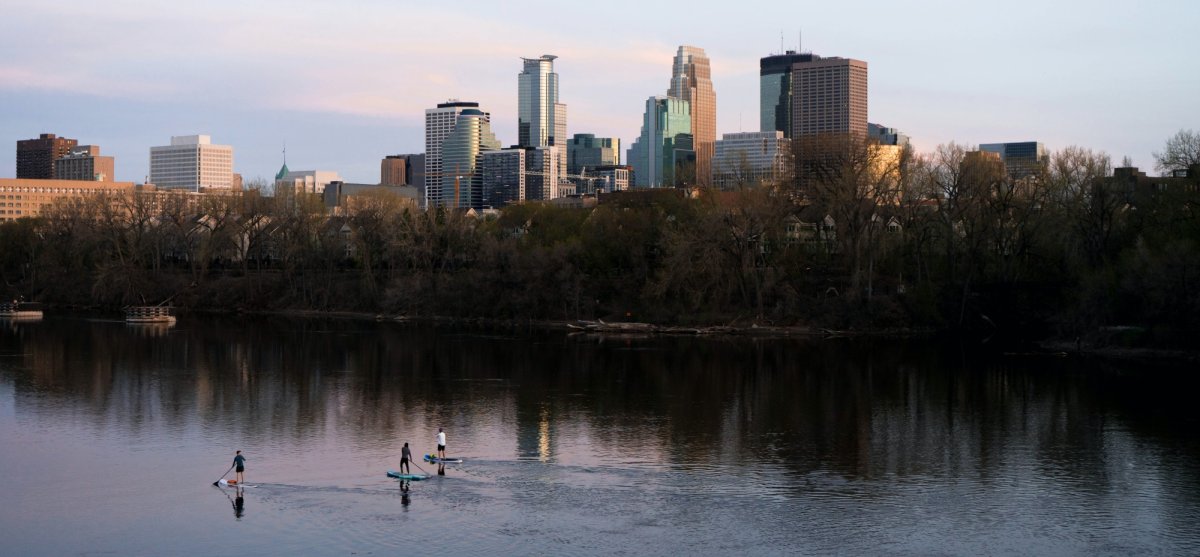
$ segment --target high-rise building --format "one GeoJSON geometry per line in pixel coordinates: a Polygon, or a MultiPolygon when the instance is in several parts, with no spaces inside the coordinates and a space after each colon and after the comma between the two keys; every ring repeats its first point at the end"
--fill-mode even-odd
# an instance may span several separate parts
{"type": "Polygon", "coordinates": [[[566,105],[559,102],[559,89],[558,74],[554,72],[553,61],[558,57],[548,54],[537,58],[523,58],[523,70],[518,76],[518,142],[520,146],[538,147],[552,145],[562,145],[567,139],[566,105]]]}
{"type": "Polygon", "coordinates": [[[100,156],[99,146],[87,145],[72,148],[69,153],[54,161],[54,172],[56,179],[67,180],[112,181],[114,177],[114,158],[110,156],[100,156]]]}
{"type": "Polygon", "coordinates": [[[820,134],[853,134],[866,137],[867,132],[868,92],[867,62],[842,58],[815,58],[810,61],[795,62],[792,67],[792,138],[820,134]]]}
{"type": "Polygon", "coordinates": [[[401,154],[399,155],[389,155],[381,160],[381,171],[380,184],[387,186],[401,186],[410,185],[423,188],[424,168],[424,154],[401,154]]]}
{"type": "Polygon", "coordinates": [[[979,151],[997,154],[1003,162],[1009,175],[1014,178],[1023,178],[1035,174],[1048,157],[1046,149],[1041,142],[1029,141],[1025,142],[1019,142],[984,144],[979,145],[979,151]]]}
{"type": "Polygon", "coordinates": [[[566,174],[561,165],[564,159],[562,146],[547,146],[527,149],[525,161],[527,175],[525,190],[525,199],[530,200],[538,200],[547,201],[563,196],[563,188],[569,184],[561,178],[566,174]]]}
{"type": "Polygon", "coordinates": [[[524,201],[526,196],[526,148],[514,146],[510,148],[487,151],[481,154],[482,186],[485,206],[497,208],[524,201]]]}
{"type": "Polygon", "coordinates": [[[442,206],[456,208],[469,208],[482,209],[483,203],[481,156],[484,151],[500,149],[501,145],[491,130],[488,114],[476,108],[464,108],[459,112],[453,129],[441,145],[441,189],[437,203],[430,206],[442,206]]]}
{"type": "Polygon", "coordinates": [[[583,168],[591,169],[603,165],[620,165],[620,138],[611,138],[597,137],[593,134],[575,134],[567,143],[567,173],[572,174],[579,174],[583,168]]]}
{"type": "Polygon", "coordinates": [[[150,148],[150,182],[162,189],[187,189],[191,190],[210,189],[232,190],[233,182],[233,147],[226,145],[213,145],[209,135],[192,135],[188,136],[172,136],[170,146],[156,146],[150,148]]]}
{"type": "Polygon", "coordinates": [[[16,178],[39,179],[55,179],[55,167],[54,163],[57,159],[69,154],[70,150],[78,145],[78,140],[58,137],[54,134],[43,133],[36,139],[18,140],[16,154],[16,178]]]}
{"type": "Polygon", "coordinates": [[[722,139],[716,142],[714,158],[714,185],[724,189],[729,189],[775,182],[785,175],[789,164],[790,140],[784,137],[783,132],[772,129],[772,131],[723,134],[722,139]]]}
{"type": "Polygon", "coordinates": [[[627,160],[634,169],[634,179],[638,187],[675,187],[677,181],[686,181],[690,168],[694,168],[695,156],[691,131],[691,120],[688,100],[671,97],[650,97],[646,102],[643,124],[638,138],[627,152],[627,160]]]}
{"type": "Polygon", "coordinates": [[[716,96],[711,84],[711,72],[709,59],[702,48],[690,46],[680,46],[674,59],[671,81],[667,96],[689,101],[691,132],[695,157],[695,183],[703,186],[711,183],[711,164],[716,136],[716,96]]]}
{"type": "MultiPolygon", "coordinates": [[[[447,205],[441,197],[445,190],[444,185],[448,183],[451,191],[453,191],[453,177],[447,181],[443,167],[443,143],[454,129],[458,121],[458,115],[467,109],[479,112],[479,103],[451,100],[445,103],[439,103],[435,109],[425,109],[425,175],[424,179],[425,193],[423,200],[423,207],[435,207],[447,205]]],[[[485,122],[490,122],[490,114],[481,111],[485,122]]],[[[450,167],[446,172],[453,172],[454,168],[450,167]]]]}
{"type": "Polygon", "coordinates": [[[792,69],[794,64],[800,62],[810,62],[821,58],[811,53],[800,53],[788,50],[784,54],[768,56],[760,59],[760,131],[766,132],[775,131],[782,131],[785,138],[790,138],[792,133],[792,69]]]}
{"type": "Polygon", "coordinates": [[[868,123],[868,137],[875,140],[881,145],[890,145],[904,147],[910,145],[910,138],[905,134],[894,128],[886,127],[878,124],[868,123]]]}

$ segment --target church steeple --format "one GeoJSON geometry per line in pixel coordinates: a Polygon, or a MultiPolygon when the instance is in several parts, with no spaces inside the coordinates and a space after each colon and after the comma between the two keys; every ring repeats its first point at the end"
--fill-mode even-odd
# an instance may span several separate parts
{"type": "Polygon", "coordinates": [[[283,150],[283,164],[280,170],[276,175],[275,180],[282,180],[288,174],[289,170],[286,164],[286,143],[283,150]]]}

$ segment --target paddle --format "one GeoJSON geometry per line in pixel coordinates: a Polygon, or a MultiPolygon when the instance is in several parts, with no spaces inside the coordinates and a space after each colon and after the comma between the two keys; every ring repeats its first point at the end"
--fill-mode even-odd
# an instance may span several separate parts
{"type": "Polygon", "coordinates": [[[219,481],[225,477],[229,472],[233,470],[233,465],[231,465],[230,469],[225,472],[218,480],[213,482],[212,486],[217,486],[219,485],[219,481]]]}
{"type": "Polygon", "coordinates": [[[417,464],[415,462],[411,461],[409,462],[414,465],[420,470],[427,476],[430,476],[430,474],[417,464]]]}

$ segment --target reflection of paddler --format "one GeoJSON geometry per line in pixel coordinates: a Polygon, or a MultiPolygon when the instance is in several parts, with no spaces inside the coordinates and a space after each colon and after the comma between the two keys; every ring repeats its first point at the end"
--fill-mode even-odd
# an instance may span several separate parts
{"type": "Polygon", "coordinates": [[[233,503],[233,506],[235,514],[235,518],[239,519],[243,516],[244,512],[244,491],[240,486],[237,490],[236,497],[233,503]]]}

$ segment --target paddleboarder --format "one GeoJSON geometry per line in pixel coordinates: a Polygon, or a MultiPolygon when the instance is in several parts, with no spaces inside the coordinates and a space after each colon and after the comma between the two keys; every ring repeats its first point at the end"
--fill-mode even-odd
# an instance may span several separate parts
{"type": "Polygon", "coordinates": [[[445,450],[446,442],[446,436],[444,432],[443,428],[439,428],[439,432],[436,439],[437,445],[437,449],[438,457],[444,459],[446,456],[445,450]]]}
{"type": "Polygon", "coordinates": [[[408,442],[405,442],[401,452],[402,452],[400,463],[400,469],[401,473],[411,473],[410,462],[412,457],[408,442]]]}
{"type": "Polygon", "coordinates": [[[235,473],[236,478],[235,482],[239,485],[244,484],[244,466],[246,459],[245,457],[241,455],[241,451],[237,450],[232,464],[236,467],[235,473]]]}

